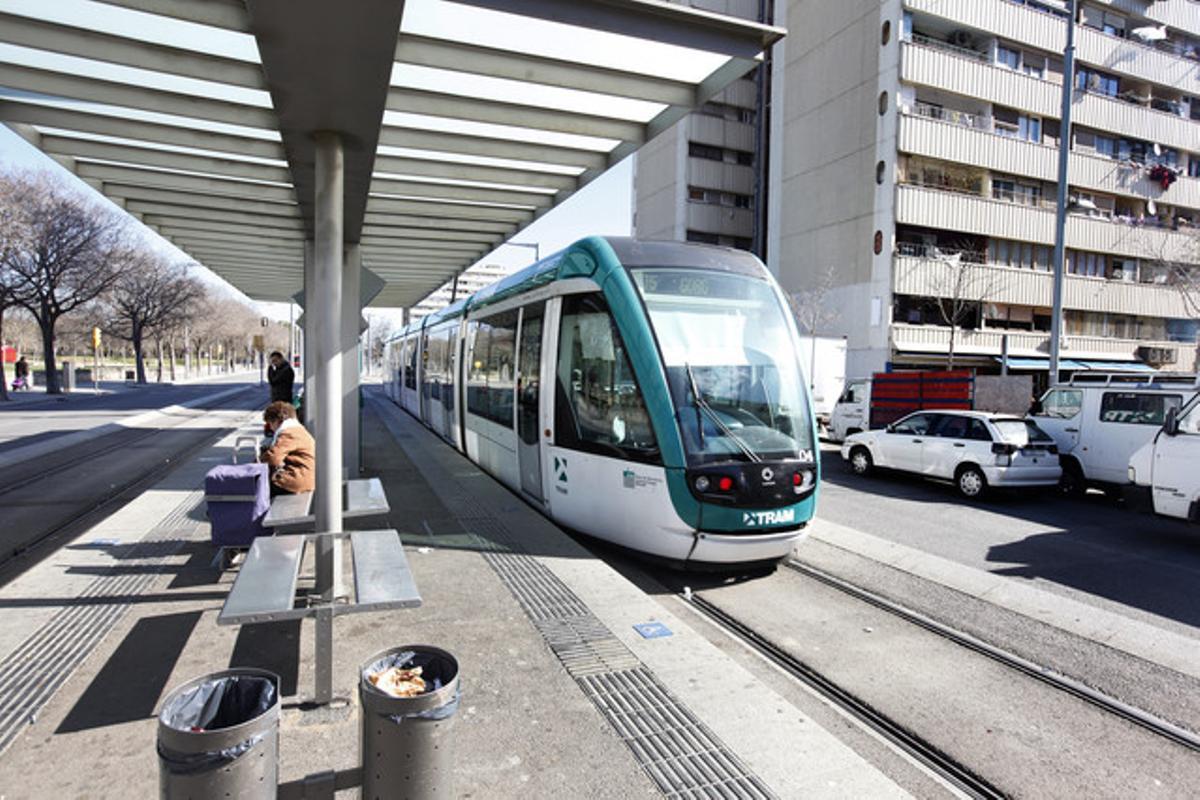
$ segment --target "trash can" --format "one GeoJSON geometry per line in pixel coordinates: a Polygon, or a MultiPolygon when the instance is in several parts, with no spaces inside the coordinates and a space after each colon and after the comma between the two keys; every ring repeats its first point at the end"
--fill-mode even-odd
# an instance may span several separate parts
{"type": "Polygon", "coordinates": [[[359,689],[361,709],[362,800],[430,800],[437,798],[453,798],[453,721],[461,698],[457,661],[451,654],[438,648],[421,644],[387,649],[373,656],[361,667],[359,689]],[[425,691],[410,697],[393,696],[373,684],[369,677],[392,667],[404,669],[421,667],[425,691]]]}
{"type": "Polygon", "coordinates": [[[278,781],[279,679],[275,674],[258,669],[240,668],[209,674],[184,684],[168,696],[158,716],[158,751],[160,783],[160,798],[174,800],[230,797],[245,800],[276,798],[278,781]]]}

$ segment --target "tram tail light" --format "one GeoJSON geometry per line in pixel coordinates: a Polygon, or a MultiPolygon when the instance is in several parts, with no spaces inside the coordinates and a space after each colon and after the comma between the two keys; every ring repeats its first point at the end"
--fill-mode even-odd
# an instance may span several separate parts
{"type": "Polygon", "coordinates": [[[727,492],[733,489],[733,479],[728,476],[721,476],[718,481],[718,488],[720,491],[727,492]]]}

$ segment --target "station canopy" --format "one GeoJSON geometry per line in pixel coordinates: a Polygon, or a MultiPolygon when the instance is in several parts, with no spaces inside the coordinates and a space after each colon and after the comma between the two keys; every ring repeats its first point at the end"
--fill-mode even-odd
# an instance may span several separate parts
{"type": "Polygon", "coordinates": [[[782,30],[658,0],[353,0],[54,0],[0,0],[0,120],[201,263],[255,299],[285,301],[303,287],[303,243],[314,238],[314,132],[338,132],[344,147],[344,231],[346,244],[359,244],[363,263],[386,282],[374,305],[410,307],[755,66],[782,30]]]}

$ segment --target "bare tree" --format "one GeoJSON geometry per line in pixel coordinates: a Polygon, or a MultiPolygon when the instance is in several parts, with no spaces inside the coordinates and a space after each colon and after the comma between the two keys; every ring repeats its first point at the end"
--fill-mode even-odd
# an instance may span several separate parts
{"type": "Polygon", "coordinates": [[[950,329],[947,358],[947,369],[954,370],[958,330],[974,315],[982,304],[994,296],[998,286],[997,274],[985,264],[971,259],[965,259],[963,249],[951,254],[933,247],[930,257],[921,260],[922,266],[928,266],[930,261],[937,263],[937,269],[931,274],[928,284],[928,293],[942,320],[950,329]]]}
{"type": "Polygon", "coordinates": [[[107,291],[121,273],[126,261],[117,257],[122,227],[114,214],[70,194],[57,179],[45,172],[8,177],[5,198],[21,208],[27,219],[26,235],[17,240],[19,245],[4,255],[4,265],[11,278],[10,287],[14,301],[33,315],[41,330],[47,394],[60,393],[55,352],[56,325],[61,317],[92,302],[107,291]]]}
{"type": "Polygon", "coordinates": [[[162,256],[147,250],[140,250],[131,256],[129,263],[106,295],[106,303],[109,313],[105,328],[115,336],[130,342],[134,352],[137,383],[146,383],[144,346],[147,335],[155,336],[158,349],[159,378],[161,382],[162,348],[160,331],[168,327],[181,315],[190,310],[204,293],[204,288],[197,280],[189,275],[187,268],[170,265],[162,256]]]}
{"type": "Polygon", "coordinates": [[[809,388],[813,390],[818,335],[832,322],[840,316],[839,310],[830,304],[828,296],[837,283],[838,271],[834,266],[830,265],[820,274],[809,288],[796,292],[788,296],[789,304],[802,332],[811,337],[808,375],[810,384],[809,388]]]}
{"type": "MultiPolygon", "coordinates": [[[[16,277],[7,266],[11,255],[23,247],[28,234],[28,220],[12,182],[6,178],[0,178],[0,346],[3,341],[4,319],[6,311],[16,303],[13,288],[16,284],[16,277]]],[[[8,389],[2,354],[0,352],[0,399],[9,400],[8,389]]]]}

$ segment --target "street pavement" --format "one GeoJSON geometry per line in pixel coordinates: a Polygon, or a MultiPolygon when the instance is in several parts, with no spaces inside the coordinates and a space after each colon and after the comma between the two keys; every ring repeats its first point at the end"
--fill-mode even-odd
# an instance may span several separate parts
{"type": "Polygon", "coordinates": [[[1130,509],[1095,491],[1080,499],[1063,498],[1054,493],[1024,490],[992,495],[974,503],[959,498],[951,486],[898,473],[878,472],[864,478],[847,472],[835,447],[825,446],[822,452],[823,479],[817,513],[819,518],[981,570],[1008,577],[1187,636],[1200,638],[1200,557],[1200,527],[1130,509]]]}
{"type": "MultiPolygon", "coordinates": [[[[257,382],[257,374],[234,373],[223,375],[206,376],[195,382],[176,384],[161,384],[129,385],[122,383],[101,383],[101,394],[82,388],[71,394],[48,395],[38,390],[10,394],[10,402],[0,401],[0,454],[41,442],[49,443],[57,438],[133,418],[145,413],[174,405],[183,405],[240,384],[249,386],[257,382]]],[[[268,402],[268,388],[263,385],[263,406],[268,402]]]]}

